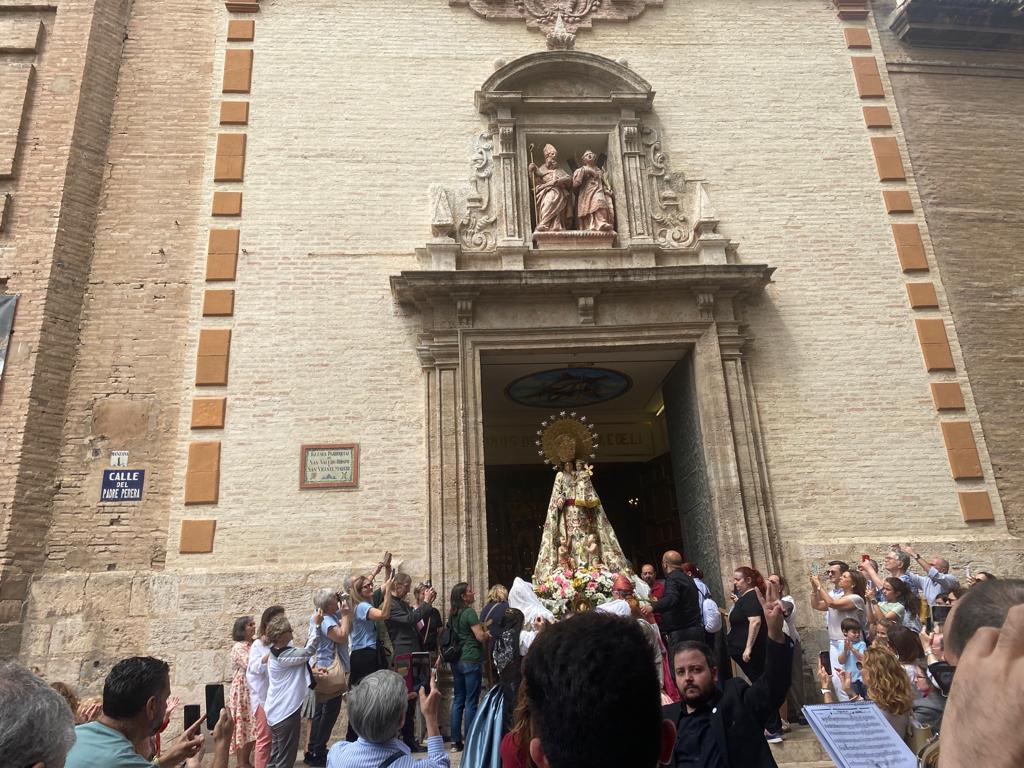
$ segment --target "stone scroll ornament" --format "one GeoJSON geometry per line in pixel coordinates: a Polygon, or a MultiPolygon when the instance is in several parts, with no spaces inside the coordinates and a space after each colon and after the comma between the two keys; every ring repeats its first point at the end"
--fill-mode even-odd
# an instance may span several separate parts
{"type": "Polygon", "coordinates": [[[476,13],[484,18],[502,20],[524,20],[529,28],[539,29],[546,34],[548,47],[552,49],[570,49],[574,47],[577,31],[581,28],[591,28],[594,20],[625,22],[641,14],[648,7],[662,7],[665,0],[447,0],[450,6],[468,6],[476,13]]]}
{"type": "Polygon", "coordinates": [[[493,174],[493,139],[491,133],[480,133],[475,141],[471,165],[473,169],[472,187],[467,197],[465,214],[459,224],[459,242],[465,251],[493,251],[496,244],[495,233],[497,217],[491,210],[491,178],[493,174]]]}

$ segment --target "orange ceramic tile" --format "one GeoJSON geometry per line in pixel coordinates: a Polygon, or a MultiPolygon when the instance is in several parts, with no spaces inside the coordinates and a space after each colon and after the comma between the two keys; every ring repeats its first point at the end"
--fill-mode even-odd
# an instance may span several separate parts
{"type": "Polygon", "coordinates": [[[871,106],[862,108],[865,125],[869,128],[888,128],[892,127],[892,122],[888,107],[882,106],[871,106]]]}
{"type": "Polygon", "coordinates": [[[884,190],[882,193],[886,208],[887,213],[893,214],[913,212],[913,205],[908,191],[904,190],[884,190]]]}
{"type": "Polygon", "coordinates": [[[223,93],[249,93],[251,89],[253,54],[253,49],[230,49],[225,52],[223,89],[223,93]]]}
{"type": "Polygon", "coordinates": [[[870,35],[868,29],[863,27],[852,27],[843,29],[844,37],[847,47],[852,49],[857,48],[865,48],[869,49],[872,47],[870,35]]]}
{"type": "Polygon", "coordinates": [[[858,95],[862,98],[873,98],[885,96],[877,63],[873,56],[857,56],[851,58],[858,95]]]}
{"type": "Polygon", "coordinates": [[[964,397],[959,383],[955,382],[935,382],[930,385],[932,397],[936,410],[963,410],[965,407],[964,397]]]}
{"type": "Polygon", "coordinates": [[[223,125],[247,125],[249,117],[249,102],[241,101],[225,101],[221,103],[219,123],[223,125]]]}
{"type": "Polygon", "coordinates": [[[228,354],[230,348],[231,336],[231,329],[202,329],[200,333],[198,352],[198,356],[219,356],[228,354]]]}
{"type": "Polygon", "coordinates": [[[180,554],[194,554],[209,553],[213,551],[216,526],[216,520],[182,520],[181,526],[179,550],[180,554]]]}
{"type": "Polygon", "coordinates": [[[203,312],[203,316],[233,316],[234,290],[228,289],[208,289],[204,291],[203,312]]]}
{"type": "Polygon", "coordinates": [[[987,491],[962,491],[957,493],[964,521],[969,522],[990,521],[994,520],[993,510],[990,497],[987,491]]]}
{"type": "Polygon", "coordinates": [[[915,224],[892,224],[891,226],[900,263],[903,272],[920,271],[925,271],[929,268],[919,227],[915,224]]]}
{"type": "Polygon", "coordinates": [[[915,323],[919,337],[919,341],[927,370],[932,371],[955,370],[955,365],[952,357],[944,324],[943,319],[917,319],[915,323]]]}
{"type": "Polygon", "coordinates": [[[233,281],[236,279],[237,267],[237,255],[233,254],[211,254],[207,258],[206,272],[205,279],[210,282],[217,281],[233,281]]]}
{"type": "Polygon", "coordinates": [[[941,423],[941,427],[951,471],[955,479],[973,479],[982,478],[983,474],[971,426],[968,421],[946,421],[941,423]]]}
{"type": "Polygon", "coordinates": [[[218,137],[215,161],[214,181],[242,181],[244,177],[244,170],[246,146],[246,135],[242,133],[221,133],[218,137]]]}
{"type": "Polygon", "coordinates": [[[905,179],[905,172],[898,144],[894,137],[872,137],[871,142],[872,148],[880,181],[901,180],[905,179]]]}
{"type": "Polygon", "coordinates": [[[906,288],[911,307],[915,309],[934,308],[939,307],[936,290],[934,284],[930,282],[915,282],[906,284],[906,288]]]}
{"type": "Polygon", "coordinates": [[[208,254],[225,254],[238,255],[239,245],[240,230],[236,229],[211,229],[209,232],[208,245],[208,254]]]}
{"type": "Polygon", "coordinates": [[[255,21],[251,20],[231,20],[228,24],[227,40],[233,42],[248,42],[254,40],[255,21]]]}
{"type": "Polygon", "coordinates": [[[215,216],[240,216],[242,208],[242,193],[238,192],[215,192],[213,198],[212,214],[215,216]]]}
{"type": "Polygon", "coordinates": [[[196,397],[192,401],[191,429],[219,429],[224,427],[226,411],[226,397],[196,397]]]}

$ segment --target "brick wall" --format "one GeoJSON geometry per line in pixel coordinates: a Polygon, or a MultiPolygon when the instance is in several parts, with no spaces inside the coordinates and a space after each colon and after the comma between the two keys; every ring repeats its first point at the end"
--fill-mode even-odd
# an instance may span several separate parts
{"type": "Polygon", "coordinates": [[[1009,529],[1017,536],[1024,532],[1024,449],[1019,436],[1024,429],[1024,382],[1020,349],[1024,349],[1024,265],[1018,253],[1024,238],[1024,222],[1018,213],[1024,206],[1024,169],[1012,159],[1024,114],[1024,56],[1019,52],[973,51],[902,45],[882,22],[893,9],[893,2],[876,2],[875,13],[893,87],[935,253],[958,334],[1009,529]]]}
{"type": "Polygon", "coordinates": [[[178,491],[173,467],[181,402],[192,281],[205,249],[204,184],[207,142],[214,119],[212,61],[224,10],[213,3],[136,0],[132,7],[113,118],[104,192],[98,215],[95,248],[82,320],[81,346],[74,373],[63,440],[60,446],[60,487],[54,499],[54,519],[46,547],[47,568],[93,571],[158,567],[164,562],[170,498],[178,491]],[[109,450],[129,450],[129,465],[147,470],[143,503],[98,505],[102,470],[110,465],[109,450]]]}
{"type": "MultiPolygon", "coordinates": [[[[59,14],[45,17],[46,29],[23,119],[12,207],[3,240],[0,272],[10,277],[8,289],[21,294],[11,358],[5,371],[0,409],[0,443],[4,470],[0,475],[0,575],[3,609],[0,619],[0,656],[15,652],[20,641],[21,602],[27,595],[27,579],[41,564],[56,477],[56,458],[60,450],[70,373],[79,340],[79,320],[90,267],[96,210],[103,175],[110,116],[128,7],[128,1],[99,4],[72,0],[60,3],[59,14]]],[[[4,5],[8,14],[37,14],[37,5],[12,3],[4,5]]]]}
{"type": "MultiPolygon", "coordinates": [[[[427,187],[466,183],[473,138],[486,127],[473,105],[473,93],[501,60],[544,49],[543,37],[519,24],[496,24],[442,2],[266,2],[256,19],[239,256],[233,317],[202,317],[205,247],[213,193],[241,188],[213,180],[224,52],[228,17],[221,6],[135,0],[114,111],[108,165],[64,431],[47,448],[59,461],[59,487],[45,550],[49,574],[36,583],[23,656],[93,690],[108,663],[130,650],[152,649],[175,663],[175,685],[195,691],[225,662],[231,618],[282,598],[298,613],[311,589],[370,562],[385,543],[418,574],[425,559],[427,481],[424,380],[415,352],[418,317],[393,304],[387,278],[417,264],[413,251],[430,236],[427,187]],[[232,330],[228,384],[208,391],[228,400],[224,429],[193,433],[189,415],[199,331],[215,327],[232,330]],[[363,460],[358,490],[299,491],[300,443],[359,441],[363,460]],[[183,491],[188,442],[200,438],[221,441],[218,504],[185,507],[183,491]],[[98,507],[99,476],[111,449],[125,448],[148,475],[144,503],[98,507]],[[180,522],[191,517],[218,520],[213,553],[189,556],[178,553],[180,522]],[[62,584],[79,599],[64,606],[62,584]]],[[[599,24],[578,39],[578,48],[628,63],[657,90],[655,117],[673,170],[708,182],[724,234],[740,244],[740,260],[777,266],[775,281],[747,317],[756,338],[750,359],[775,513],[790,575],[824,553],[876,551],[897,537],[954,551],[957,565],[1020,568],[1020,547],[1009,537],[993,485],[996,523],[972,528],[962,521],[890,230],[840,24],[832,8],[800,1],[693,0],[666,4],[625,25],[599,24]]],[[[962,365],[958,329],[950,329],[954,359],[962,365]]],[[[993,474],[981,446],[988,487],[993,474]]]]}

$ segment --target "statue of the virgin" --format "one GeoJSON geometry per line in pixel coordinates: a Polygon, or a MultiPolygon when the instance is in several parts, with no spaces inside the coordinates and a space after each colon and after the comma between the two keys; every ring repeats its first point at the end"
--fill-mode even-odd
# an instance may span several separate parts
{"type": "Polygon", "coordinates": [[[537,442],[546,461],[554,466],[556,473],[542,534],[540,549],[533,576],[534,584],[546,580],[555,570],[589,568],[617,573],[630,571],[630,564],[624,554],[592,482],[593,469],[585,460],[593,457],[596,446],[596,434],[583,417],[563,414],[542,425],[541,438],[537,442]]]}

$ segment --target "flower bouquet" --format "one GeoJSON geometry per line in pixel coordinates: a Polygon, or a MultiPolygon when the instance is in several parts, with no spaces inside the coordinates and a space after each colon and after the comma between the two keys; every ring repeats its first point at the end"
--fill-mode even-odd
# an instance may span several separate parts
{"type": "Polygon", "coordinates": [[[559,618],[570,612],[578,612],[590,610],[612,599],[611,592],[615,574],[606,569],[597,567],[581,567],[574,570],[570,568],[556,569],[548,578],[534,586],[534,590],[544,606],[559,618]]]}

